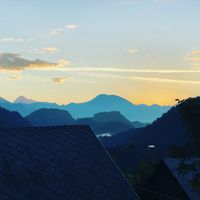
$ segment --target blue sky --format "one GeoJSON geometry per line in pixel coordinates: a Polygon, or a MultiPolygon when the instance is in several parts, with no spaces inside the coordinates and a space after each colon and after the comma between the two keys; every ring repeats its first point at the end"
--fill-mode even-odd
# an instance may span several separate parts
{"type": "Polygon", "coordinates": [[[98,1],[94,0],[75,0],[71,1],[65,0],[50,0],[46,1],[32,0],[10,0],[4,1],[0,0],[0,22],[1,26],[0,37],[0,86],[1,96],[12,100],[19,95],[24,95],[38,100],[65,103],[73,101],[79,102],[91,98],[100,93],[105,93],[121,95],[136,103],[144,103],[173,104],[174,98],[185,98],[189,96],[197,96],[200,88],[200,28],[199,24],[200,14],[200,1],[196,0],[105,0],[98,1]]]}

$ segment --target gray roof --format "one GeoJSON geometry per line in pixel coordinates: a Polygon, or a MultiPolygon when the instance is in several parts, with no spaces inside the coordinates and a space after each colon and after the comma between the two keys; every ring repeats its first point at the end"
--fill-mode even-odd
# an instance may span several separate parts
{"type": "Polygon", "coordinates": [[[193,191],[190,185],[189,186],[189,182],[192,178],[192,173],[190,173],[190,172],[183,176],[184,175],[180,175],[177,169],[179,165],[179,160],[177,159],[168,158],[164,160],[165,163],[170,170],[173,174],[183,189],[191,200],[199,200],[200,198],[200,194],[197,193],[193,191]]]}
{"type": "Polygon", "coordinates": [[[119,170],[88,126],[61,126],[59,127],[48,127],[5,129],[0,129],[0,199],[4,200],[62,200],[134,200],[138,199],[137,195],[124,178],[119,170]]]}

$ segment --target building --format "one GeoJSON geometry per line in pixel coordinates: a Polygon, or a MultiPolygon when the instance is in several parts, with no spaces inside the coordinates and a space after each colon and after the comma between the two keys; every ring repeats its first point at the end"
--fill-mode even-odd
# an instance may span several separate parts
{"type": "Polygon", "coordinates": [[[169,158],[159,162],[159,163],[156,167],[153,173],[144,185],[144,190],[142,191],[140,196],[142,200],[195,200],[199,200],[200,198],[200,194],[197,194],[199,193],[193,191],[189,183],[189,181],[192,177],[191,173],[189,173],[184,176],[179,174],[178,170],[177,169],[179,165],[179,161],[175,159],[171,159],[169,158]]]}
{"type": "Polygon", "coordinates": [[[85,200],[139,200],[137,195],[127,182],[117,167],[88,126],[60,126],[58,127],[40,127],[22,128],[0,129],[0,199],[5,200],[85,200]]]}

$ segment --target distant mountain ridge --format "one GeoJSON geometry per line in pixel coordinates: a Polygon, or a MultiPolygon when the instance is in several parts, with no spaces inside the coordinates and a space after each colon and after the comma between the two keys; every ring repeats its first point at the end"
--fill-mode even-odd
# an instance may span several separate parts
{"type": "Polygon", "coordinates": [[[24,97],[21,97],[13,103],[9,102],[0,102],[0,106],[12,111],[18,111],[22,116],[26,116],[35,111],[42,108],[52,108],[56,109],[65,110],[69,112],[75,119],[93,117],[97,113],[103,112],[118,111],[123,115],[130,121],[151,122],[153,121],[169,110],[172,106],[162,106],[156,105],[148,106],[144,104],[136,105],[125,99],[119,96],[102,94],[97,96],[91,100],[83,103],[72,103],[65,105],[59,105],[55,103],[43,102],[36,102],[33,100],[28,99],[24,97]]]}
{"type": "Polygon", "coordinates": [[[18,99],[17,97],[13,103],[16,104],[20,103],[21,104],[29,104],[36,103],[36,101],[25,97],[23,96],[19,96],[18,99]]]}
{"type": "Polygon", "coordinates": [[[171,107],[169,106],[162,106],[156,105],[148,106],[143,104],[137,105],[133,104],[129,101],[121,97],[114,95],[110,95],[102,94],[89,101],[84,103],[74,103],[66,105],[65,108],[71,113],[73,117],[77,118],[90,117],[94,115],[95,113],[113,111],[118,111],[131,121],[151,122],[153,121],[159,117],[164,113],[168,111],[171,107]]]}
{"type": "Polygon", "coordinates": [[[52,126],[67,125],[71,125],[75,123],[75,121],[70,114],[70,113],[64,110],[55,109],[51,108],[50,109],[44,108],[45,109],[40,109],[36,111],[35,111],[26,117],[27,120],[31,122],[34,126],[52,126]]]}
{"type": "Polygon", "coordinates": [[[23,118],[20,114],[16,112],[12,112],[0,107],[0,128],[7,128],[26,127],[30,127],[31,125],[29,121],[23,118]]]}
{"type": "Polygon", "coordinates": [[[111,137],[106,137],[100,138],[102,143],[109,151],[114,157],[117,157],[120,167],[124,168],[136,166],[141,159],[144,159],[154,161],[164,158],[169,156],[171,148],[174,146],[181,146],[185,144],[189,141],[190,135],[187,131],[186,126],[183,121],[180,114],[179,109],[179,105],[177,105],[169,110],[169,111],[156,120],[151,124],[143,128],[134,129],[130,129],[126,131],[120,133],[111,137]]]}
{"type": "Polygon", "coordinates": [[[112,112],[106,112],[95,114],[93,117],[89,118],[81,118],[76,120],[72,117],[68,111],[56,109],[40,109],[36,111],[35,111],[26,117],[26,118],[32,125],[37,126],[47,126],[68,125],[89,125],[96,135],[101,134],[105,134],[105,133],[113,135],[126,130],[133,128],[135,128],[134,125],[119,112],[118,111],[112,112]]]}
{"type": "Polygon", "coordinates": [[[136,129],[131,129],[127,131],[120,133],[115,136],[111,137],[113,138],[108,138],[107,143],[105,138],[105,145],[112,146],[122,145],[126,144],[133,143],[136,145],[142,145],[147,147],[150,144],[157,146],[162,146],[162,147],[171,145],[175,145],[183,144],[186,140],[186,130],[182,121],[177,107],[173,107],[166,113],[161,117],[156,120],[151,124],[146,126],[147,127],[136,129]]]}
{"type": "Polygon", "coordinates": [[[7,104],[12,103],[7,100],[1,97],[0,98],[0,104],[7,104]]]}
{"type": "Polygon", "coordinates": [[[136,128],[133,124],[118,111],[112,111],[110,112],[103,112],[95,114],[93,117],[89,118],[81,118],[76,120],[76,124],[82,124],[80,125],[88,124],[97,135],[100,134],[107,133],[113,135],[117,134],[118,133],[132,128],[136,128]]]}

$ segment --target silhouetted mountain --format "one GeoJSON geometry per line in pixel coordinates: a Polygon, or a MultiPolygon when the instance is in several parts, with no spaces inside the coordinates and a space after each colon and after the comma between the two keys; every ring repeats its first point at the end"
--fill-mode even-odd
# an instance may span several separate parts
{"type": "Polygon", "coordinates": [[[92,118],[84,118],[78,119],[76,120],[76,124],[88,124],[96,134],[100,134],[107,133],[111,134],[111,135],[119,133],[119,132],[127,130],[134,127],[131,122],[120,113],[121,112],[115,111],[111,111],[113,112],[104,112],[95,114],[92,118]]]}
{"type": "Polygon", "coordinates": [[[73,117],[78,118],[92,117],[95,113],[113,111],[118,111],[120,112],[127,118],[131,121],[151,122],[161,116],[162,114],[170,109],[170,106],[162,106],[156,105],[148,106],[143,104],[139,105],[135,105],[123,98],[118,96],[102,94],[87,102],[83,103],[72,103],[66,106],[65,108],[71,113],[73,117]]]}
{"type": "Polygon", "coordinates": [[[12,103],[7,100],[1,97],[0,98],[0,104],[7,104],[12,103]]]}
{"type": "Polygon", "coordinates": [[[171,146],[180,146],[186,143],[189,139],[189,135],[187,132],[180,115],[179,110],[178,112],[179,107],[178,106],[171,109],[160,118],[151,124],[143,128],[133,129],[127,130],[129,131],[122,132],[109,138],[108,137],[100,138],[101,142],[108,148],[111,154],[117,157],[120,167],[125,168],[132,166],[132,167],[136,165],[141,159],[145,159],[153,161],[168,156],[170,152],[171,146]]]}
{"type": "Polygon", "coordinates": [[[131,123],[126,123],[118,121],[110,121],[112,122],[108,122],[99,127],[97,134],[98,133],[111,133],[113,135],[120,133],[120,132],[135,128],[132,124],[131,126],[131,123]]]}
{"type": "Polygon", "coordinates": [[[128,119],[131,121],[152,122],[159,117],[164,113],[170,109],[170,106],[162,106],[156,105],[148,106],[143,104],[139,105],[135,105],[123,98],[118,96],[112,95],[108,95],[102,94],[104,95],[99,95],[93,99],[87,102],[83,103],[73,103],[66,105],[59,105],[55,103],[41,102],[34,102],[31,100],[23,99],[21,98],[16,101],[18,103],[9,103],[11,102],[4,103],[0,102],[0,106],[12,111],[18,111],[22,116],[26,116],[35,111],[42,108],[52,108],[56,109],[67,110],[75,119],[93,117],[97,113],[103,112],[118,111],[128,119]],[[25,101],[25,103],[22,102],[25,101]]]}
{"type": "Polygon", "coordinates": [[[131,122],[127,119],[119,112],[107,112],[95,114],[92,118],[85,118],[74,120],[70,114],[66,111],[65,110],[53,109],[40,109],[36,111],[35,111],[26,117],[26,119],[30,121],[34,126],[48,126],[63,125],[67,124],[69,125],[73,124],[82,125],[89,125],[96,135],[101,134],[108,133],[112,135],[129,129],[134,127],[131,122]]]}
{"type": "Polygon", "coordinates": [[[110,145],[121,145],[127,144],[132,142],[136,145],[142,145],[147,146],[151,144],[162,146],[160,145],[165,146],[171,144],[180,144],[184,142],[185,142],[184,137],[186,133],[185,128],[178,112],[177,107],[174,107],[171,109],[160,118],[159,118],[151,124],[143,128],[129,130],[125,132],[120,133],[108,139],[110,145]]]}
{"type": "Polygon", "coordinates": [[[20,103],[21,104],[31,104],[37,102],[35,100],[29,99],[23,96],[20,96],[17,98],[16,99],[13,103],[16,104],[20,103]]]}
{"type": "Polygon", "coordinates": [[[52,126],[65,125],[69,125],[74,124],[75,121],[69,113],[70,112],[64,111],[66,110],[52,109],[42,109],[35,111],[26,117],[27,120],[31,122],[34,126],[52,126]]]}
{"type": "Polygon", "coordinates": [[[62,110],[63,107],[59,105],[54,103],[42,102],[37,102],[29,104],[15,103],[17,104],[11,103],[1,103],[0,101],[0,106],[7,109],[11,111],[15,111],[19,112],[22,116],[26,116],[35,111],[39,109],[45,108],[49,108],[60,109],[62,110]]]}
{"type": "Polygon", "coordinates": [[[4,128],[19,127],[28,127],[32,125],[18,113],[16,112],[12,112],[0,107],[0,128],[4,128]]]}
{"type": "Polygon", "coordinates": [[[99,122],[101,123],[116,122],[121,122],[125,123],[130,124],[130,121],[126,118],[118,111],[113,111],[109,112],[106,112],[96,113],[93,117],[94,120],[99,122]]]}

